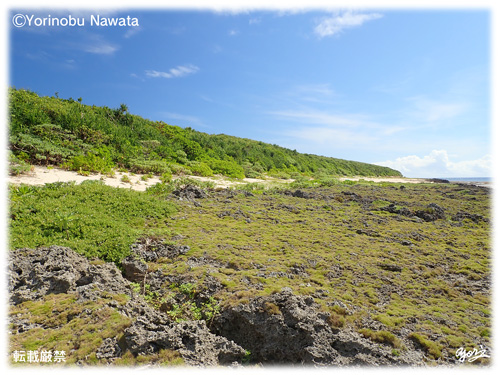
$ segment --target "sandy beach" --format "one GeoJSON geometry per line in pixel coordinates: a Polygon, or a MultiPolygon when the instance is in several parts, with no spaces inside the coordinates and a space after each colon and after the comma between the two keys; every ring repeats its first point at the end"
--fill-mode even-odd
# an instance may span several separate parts
{"type": "MultiPolygon", "coordinates": [[[[8,176],[8,182],[14,184],[43,185],[47,183],[64,182],[74,181],[77,184],[87,180],[101,180],[107,185],[122,188],[128,188],[139,191],[145,191],[147,187],[152,186],[162,181],[157,176],[143,180],[143,174],[136,174],[125,172],[116,172],[112,177],[100,174],[91,174],[88,176],[81,175],[76,172],[55,168],[50,168],[39,166],[33,166],[30,172],[16,176],[8,176]],[[130,181],[125,182],[121,180],[125,174],[130,181]]],[[[269,183],[273,182],[288,183],[295,181],[292,179],[285,180],[281,179],[266,179],[246,178],[242,180],[235,180],[226,178],[222,176],[207,177],[193,176],[188,177],[194,179],[201,181],[210,181],[214,183],[216,187],[223,188],[249,183],[269,183]]],[[[429,182],[425,179],[393,177],[344,177],[338,179],[342,181],[348,180],[357,181],[362,180],[376,182],[407,183],[420,183],[429,182]]],[[[174,176],[173,180],[180,177],[174,176]]]]}

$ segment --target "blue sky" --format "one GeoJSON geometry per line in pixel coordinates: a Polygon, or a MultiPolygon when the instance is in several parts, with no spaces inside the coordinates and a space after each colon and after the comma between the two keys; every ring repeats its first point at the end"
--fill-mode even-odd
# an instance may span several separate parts
{"type": "Polygon", "coordinates": [[[105,105],[114,108],[127,103],[130,112],[147,118],[215,134],[223,133],[281,145],[298,151],[390,166],[410,177],[438,177],[491,176],[490,15],[489,10],[415,9],[331,9],[308,11],[247,11],[219,12],[204,10],[181,11],[161,8],[99,11],[10,9],[10,18],[20,13],[27,23],[22,27],[10,26],[10,85],[33,90],[41,95],[82,98],[85,104],[105,105]],[[139,26],[91,26],[92,16],[136,18],[139,26]],[[33,20],[45,18],[69,19],[70,16],[84,21],[85,26],[36,26],[33,20]],[[26,21],[33,15],[32,26],[26,21]]]}

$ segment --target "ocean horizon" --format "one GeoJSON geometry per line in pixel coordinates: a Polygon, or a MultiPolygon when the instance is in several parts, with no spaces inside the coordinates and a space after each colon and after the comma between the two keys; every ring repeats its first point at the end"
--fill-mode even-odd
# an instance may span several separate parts
{"type": "Polygon", "coordinates": [[[452,182],[480,182],[487,183],[492,182],[492,178],[490,177],[460,177],[448,178],[444,177],[446,178],[441,178],[452,182]]]}

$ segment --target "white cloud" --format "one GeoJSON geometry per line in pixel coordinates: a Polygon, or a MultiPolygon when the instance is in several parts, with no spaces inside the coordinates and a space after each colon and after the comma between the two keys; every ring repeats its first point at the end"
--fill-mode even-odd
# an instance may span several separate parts
{"type": "Polygon", "coordinates": [[[84,46],[83,49],[86,52],[95,54],[99,54],[110,55],[117,51],[119,49],[116,45],[105,43],[101,43],[97,44],[92,44],[84,46]]]}
{"type": "Polygon", "coordinates": [[[361,114],[346,114],[309,109],[303,110],[287,110],[267,112],[280,120],[284,120],[286,127],[280,134],[286,139],[281,142],[297,145],[295,147],[312,153],[331,156],[339,156],[339,150],[350,150],[354,149],[365,150],[380,146],[383,140],[392,134],[402,130],[402,127],[378,123],[361,114]]]}
{"type": "Polygon", "coordinates": [[[234,29],[232,29],[228,31],[228,35],[231,36],[235,36],[239,34],[239,31],[234,29]]]}
{"type": "Polygon", "coordinates": [[[178,126],[190,126],[203,127],[207,127],[207,125],[203,123],[203,121],[197,117],[193,116],[170,112],[161,112],[160,115],[168,119],[177,120],[181,122],[178,126]]]}
{"type": "Polygon", "coordinates": [[[334,14],[330,17],[322,19],[316,26],[314,29],[315,34],[322,38],[324,37],[336,35],[340,33],[346,29],[360,26],[368,21],[381,18],[384,15],[377,13],[357,13],[349,10],[342,13],[340,12],[334,14]]]}
{"type": "Polygon", "coordinates": [[[409,98],[408,101],[412,103],[413,107],[410,111],[416,119],[418,119],[427,123],[437,123],[444,120],[454,118],[464,113],[467,109],[467,104],[457,102],[432,100],[422,96],[409,98]]]}
{"type": "Polygon", "coordinates": [[[82,42],[79,46],[82,50],[89,53],[96,54],[110,55],[115,53],[120,47],[117,45],[109,42],[104,39],[99,35],[91,34],[86,36],[86,41],[82,42]]]}
{"type": "Polygon", "coordinates": [[[486,155],[476,160],[456,161],[452,161],[446,150],[432,150],[429,154],[422,157],[415,155],[404,156],[392,161],[378,162],[374,164],[390,167],[399,171],[404,175],[408,177],[490,177],[492,173],[491,164],[491,155],[486,155]]]}
{"type": "Polygon", "coordinates": [[[199,67],[194,65],[190,64],[189,65],[179,66],[172,68],[167,72],[158,71],[154,70],[146,70],[145,73],[148,77],[157,78],[166,78],[168,79],[173,78],[177,78],[196,73],[199,71],[199,67]]]}
{"type": "Polygon", "coordinates": [[[307,124],[306,131],[310,131],[311,125],[317,131],[322,128],[327,130],[336,130],[340,128],[347,128],[356,132],[360,136],[364,133],[370,132],[370,138],[373,139],[375,133],[377,136],[390,135],[405,129],[401,126],[395,125],[382,124],[371,120],[368,116],[360,114],[341,114],[309,109],[304,110],[292,110],[272,111],[268,113],[277,117],[285,120],[303,123],[307,124]]]}
{"type": "Polygon", "coordinates": [[[327,146],[331,149],[336,149],[342,147],[355,145],[359,146],[372,144],[377,138],[367,133],[361,134],[358,132],[347,129],[340,129],[325,127],[301,127],[303,128],[293,129],[288,131],[284,134],[300,141],[311,141],[315,147],[322,146],[327,146]]]}
{"type": "Polygon", "coordinates": [[[131,27],[125,32],[124,37],[126,39],[128,39],[142,31],[143,30],[139,27],[131,27]]]}

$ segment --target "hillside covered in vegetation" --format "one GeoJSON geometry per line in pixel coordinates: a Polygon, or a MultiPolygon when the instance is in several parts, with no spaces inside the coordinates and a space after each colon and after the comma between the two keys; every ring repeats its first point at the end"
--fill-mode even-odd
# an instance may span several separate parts
{"type": "Polygon", "coordinates": [[[84,173],[94,172],[109,173],[115,168],[124,168],[136,173],[171,174],[190,174],[204,176],[218,174],[238,178],[267,175],[286,178],[304,176],[401,176],[400,172],[389,168],[365,163],[300,153],[275,145],[221,134],[213,135],[196,131],[192,129],[169,125],[161,121],[152,121],[130,113],[125,103],[116,109],[84,105],[81,98],[77,100],[54,97],[41,97],[35,93],[27,90],[11,88],[9,92],[10,126],[9,143],[11,161],[18,164],[54,165],[84,173]]]}

